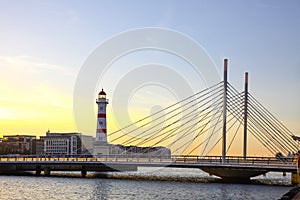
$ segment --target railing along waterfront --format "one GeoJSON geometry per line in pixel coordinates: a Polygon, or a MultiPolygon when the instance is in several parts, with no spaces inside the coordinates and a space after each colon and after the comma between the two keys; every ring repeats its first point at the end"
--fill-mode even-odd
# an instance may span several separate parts
{"type": "MultiPolygon", "coordinates": [[[[93,157],[88,155],[73,155],[51,156],[13,155],[4,155],[0,156],[0,162],[5,162],[9,161],[11,162],[15,161],[22,162],[33,162],[52,161],[63,162],[67,161],[80,162],[142,162],[157,163],[161,162],[168,163],[179,163],[194,164],[201,163],[222,164],[222,156],[204,156],[182,155],[172,155],[171,157],[163,156],[153,156],[146,154],[131,156],[133,155],[102,155],[97,157],[93,157]]],[[[294,166],[296,163],[296,159],[292,157],[290,158],[285,157],[281,158],[271,157],[249,157],[245,158],[240,156],[226,156],[226,162],[223,162],[224,165],[228,164],[243,165],[266,165],[283,166],[281,165],[290,166],[294,166]]]]}
{"type": "MultiPolygon", "coordinates": [[[[294,166],[297,160],[295,158],[291,157],[292,158],[285,157],[281,158],[271,157],[253,157],[255,156],[245,158],[240,156],[227,156],[225,162],[223,163],[224,165],[229,164],[234,164],[261,165],[280,165],[278,166],[285,165],[292,165],[294,166]]],[[[222,163],[222,156],[186,156],[182,155],[184,156],[173,156],[173,158],[172,158],[175,162],[194,163],[214,163],[219,164],[217,163],[222,163]]]]}

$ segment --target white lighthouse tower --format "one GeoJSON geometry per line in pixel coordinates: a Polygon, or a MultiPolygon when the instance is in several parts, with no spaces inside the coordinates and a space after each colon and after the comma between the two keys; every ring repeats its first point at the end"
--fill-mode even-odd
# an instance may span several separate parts
{"type": "Polygon", "coordinates": [[[96,99],[96,102],[98,106],[97,122],[96,137],[94,144],[93,155],[94,157],[98,157],[104,155],[109,155],[109,145],[107,142],[107,133],[106,114],[106,107],[108,103],[108,99],[106,99],[106,94],[103,90],[103,89],[99,92],[98,97],[98,99],[96,99]]]}
{"type": "Polygon", "coordinates": [[[97,98],[96,102],[98,105],[97,125],[96,136],[96,141],[103,142],[107,142],[107,134],[106,117],[106,107],[108,103],[108,101],[106,98],[106,94],[103,90],[103,89],[99,92],[98,96],[98,100],[97,98]]]}

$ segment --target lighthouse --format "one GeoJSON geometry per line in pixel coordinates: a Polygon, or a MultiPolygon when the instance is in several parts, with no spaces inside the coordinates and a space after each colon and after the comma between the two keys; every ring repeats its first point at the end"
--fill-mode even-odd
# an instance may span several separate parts
{"type": "Polygon", "coordinates": [[[102,89],[99,93],[96,102],[98,106],[97,121],[96,137],[94,143],[93,152],[93,156],[95,157],[99,157],[107,155],[109,155],[109,146],[110,146],[107,141],[107,133],[106,114],[106,107],[108,103],[108,99],[106,99],[106,94],[102,89]]]}
{"type": "Polygon", "coordinates": [[[96,102],[98,106],[97,122],[96,137],[96,141],[101,142],[107,142],[107,133],[106,116],[106,107],[108,103],[108,99],[106,99],[106,94],[103,90],[103,89],[99,92],[98,97],[98,99],[96,99],[96,102]]]}

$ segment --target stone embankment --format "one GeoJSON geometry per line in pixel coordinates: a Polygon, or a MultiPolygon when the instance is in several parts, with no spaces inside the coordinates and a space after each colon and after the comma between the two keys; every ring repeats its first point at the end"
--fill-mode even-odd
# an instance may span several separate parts
{"type": "Polygon", "coordinates": [[[291,189],[278,200],[300,200],[300,186],[299,184],[297,185],[291,189]]]}

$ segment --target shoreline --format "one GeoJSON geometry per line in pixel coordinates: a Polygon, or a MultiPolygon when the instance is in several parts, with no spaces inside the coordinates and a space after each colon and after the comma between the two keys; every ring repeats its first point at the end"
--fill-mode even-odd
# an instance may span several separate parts
{"type": "Polygon", "coordinates": [[[295,186],[282,196],[279,200],[299,200],[300,198],[300,186],[299,184],[295,186]]]}

